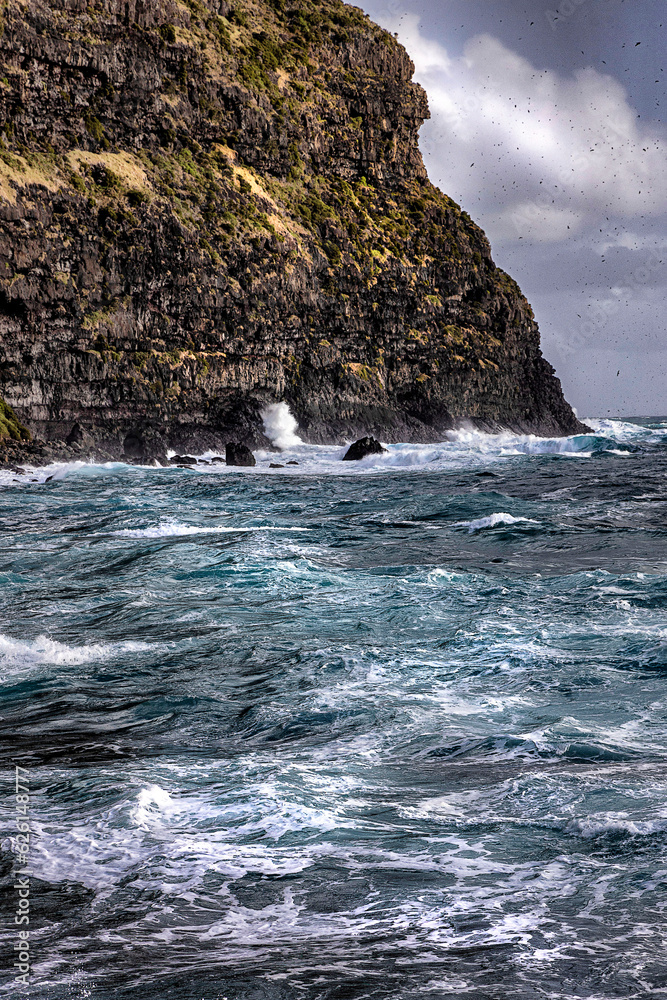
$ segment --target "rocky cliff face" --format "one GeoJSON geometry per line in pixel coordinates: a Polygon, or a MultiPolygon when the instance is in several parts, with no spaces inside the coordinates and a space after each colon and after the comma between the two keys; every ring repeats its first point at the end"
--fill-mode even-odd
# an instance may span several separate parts
{"type": "Polygon", "coordinates": [[[465,212],[428,182],[418,147],[418,131],[428,112],[424,91],[410,81],[414,67],[403,48],[358,10],[333,0],[50,0],[9,0],[3,11],[0,64],[0,394],[36,436],[139,459],[166,448],[218,447],[231,437],[255,446],[262,441],[261,409],[267,402],[288,401],[307,440],[330,441],[369,432],[386,439],[434,440],[464,417],[487,429],[500,426],[558,435],[581,429],[541,351],[533,313],[514,281],[493,264],[487,239],[465,212]]]}

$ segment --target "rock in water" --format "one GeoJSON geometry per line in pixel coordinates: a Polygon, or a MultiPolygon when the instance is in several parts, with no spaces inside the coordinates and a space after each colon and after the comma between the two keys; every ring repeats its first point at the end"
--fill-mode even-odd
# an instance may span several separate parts
{"type": "Polygon", "coordinates": [[[233,466],[252,467],[256,465],[255,457],[248,447],[242,444],[230,442],[226,446],[226,465],[233,466]]]}
{"type": "Polygon", "coordinates": [[[358,440],[352,444],[343,458],[343,461],[357,461],[374,454],[380,454],[387,451],[375,438],[368,436],[358,440]]]}

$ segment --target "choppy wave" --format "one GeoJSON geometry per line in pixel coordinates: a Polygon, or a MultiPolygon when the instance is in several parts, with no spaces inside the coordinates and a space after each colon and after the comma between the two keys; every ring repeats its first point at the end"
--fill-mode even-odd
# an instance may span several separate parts
{"type": "Polygon", "coordinates": [[[112,656],[149,650],[151,645],[140,641],[128,640],[115,643],[95,643],[76,646],[66,644],[42,635],[32,640],[24,640],[16,639],[4,634],[0,634],[0,669],[7,667],[20,668],[38,664],[65,665],[78,665],[107,659],[112,656]]]}
{"type": "Polygon", "coordinates": [[[587,839],[603,836],[621,834],[637,837],[643,837],[665,833],[667,829],[667,817],[650,820],[633,819],[624,813],[609,813],[593,814],[572,820],[567,825],[566,829],[568,833],[578,834],[587,839]]]}
{"type": "Polygon", "coordinates": [[[505,512],[497,512],[485,517],[479,518],[469,522],[462,522],[462,526],[467,527],[470,534],[487,529],[491,529],[500,526],[509,526],[522,523],[533,524],[538,524],[539,522],[533,519],[524,517],[517,517],[505,512]]]}
{"type": "Polygon", "coordinates": [[[63,465],[8,478],[0,495],[0,746],[10,766],[23,761],[31,780],[31,866],[39,922],[31,996],[85,995],[101,1000],[221,997],[404,1000],[445,995],[589,1000],[657,995],[667,974],[663,884],[667,863],[667,624],[667,422],[589,421],[593,432],[562,441],[461,431],[436,445],[398,445],[359,464],[340,462],[344,450],[291,442],[280,455],[260,452],[256,469],[63,465]]]}

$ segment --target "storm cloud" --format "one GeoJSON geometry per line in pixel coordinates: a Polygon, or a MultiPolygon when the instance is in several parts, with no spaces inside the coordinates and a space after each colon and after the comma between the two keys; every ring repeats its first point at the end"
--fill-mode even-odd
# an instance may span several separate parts
{"type": "Polygon", "coordinates": [[[534,307],[541,328],[544,353],[555,366],[569,398],[582,416],[664,413],[667,364],[664,307],[667,296],[667,131],[659,115],[665,86],[661,62],[665,36],[658,5],[650,3],[627,5],[621,0],[569,2],[557,7],[519,4],[493,5],[477,0],[424,3],[368,0],[363,7],[374,19],[396,33],[416,64],[416,77],[428,94],[432,117],[422,128],[420,143],[431,180],[468,210],[489,235],[496,261],[517,279],[534,307]]]}

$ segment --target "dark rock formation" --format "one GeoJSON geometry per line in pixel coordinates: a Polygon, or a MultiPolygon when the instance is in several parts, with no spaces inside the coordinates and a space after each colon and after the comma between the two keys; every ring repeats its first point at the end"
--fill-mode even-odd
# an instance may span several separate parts
{"type": "Polygon", "coordinates": [[[65,443],[70,447],[84,449],[91,447],[94,443],[91,436],[79,423],[75,423],[66,438],[65,443]]]}
{"type": "Polygon", "coordinates": [[[352,444],[344,456],[342,461],[358,461],[370,455],[386,453],[386,449],[373,437],[365,437],[352,444]]]}
{"type": "Polygon", "coordinates": [[[121,457],[126,461],[137,464],[143,464],[150,463],[156,459],[164,464],[167,462],[164,436],[149,425],[131,430],[124,436],[122,444],[123,448],[121,457]]]}
{"type": "Polygon", "coordinates": [[[254,467],[256,463],[255,457],[248,447],[242,444],[236,443],[228,443],[226,446],[226,464],[229,466],[254,467]]]}
{"type": "Polygon", "coordinates": [[[418,130],[428,111],[424,92],[410,81],[414,66],[400,44],[357,9],[332,0],[201,0],[104,0],[93,7],[80,0],[7,0],[0,51],[0,393],[35,434],[62,451],[75,423],[98,456],[143,461],[175,451],[220,449],[228,439],[265,445],[260,411],[268,401],[287,400],[307,441],[331,442],[375,430],[386,440],[435,440],[464,417],[481,427],[563,434],[581,430],[540,350],[537,324],[516,283],[494,265],[486,237],[459,206],[429,183],[418,148],[418,130]]]}

